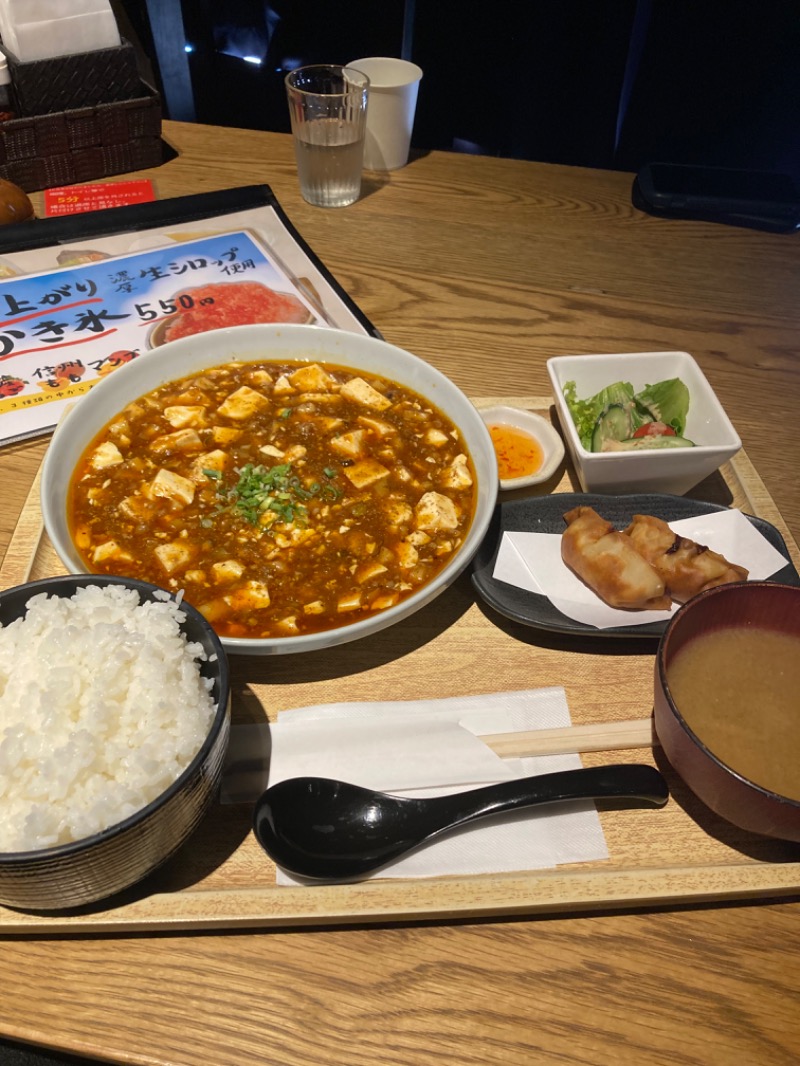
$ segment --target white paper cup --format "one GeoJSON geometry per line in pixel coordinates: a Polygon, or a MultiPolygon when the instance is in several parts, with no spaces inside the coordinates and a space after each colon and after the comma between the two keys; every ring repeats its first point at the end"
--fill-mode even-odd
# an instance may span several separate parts
{"type": "Polygon", "coordinates": [[[365,169],[387,171],[404,167],[408,159],[419,84],[423,71],[414,63],[400,59],[383,57],[371,57],[354,60],[347,65],[358,70],[369,78],[370,84],[367,114],[364,159],[365,169]]]}

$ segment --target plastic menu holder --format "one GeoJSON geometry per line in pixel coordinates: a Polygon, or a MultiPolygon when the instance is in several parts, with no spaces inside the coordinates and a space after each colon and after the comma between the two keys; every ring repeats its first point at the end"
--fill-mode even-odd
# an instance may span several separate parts
{"type": "Polygon", "coordinates": [[[286,322],[299,321],[380,337],[379,333],[293,226],[268,185],[259,185],[60,216],[2,227],[0,240],[0,445],[51,431],[68,404],[78,401],[101,377],[150,348],[163,344],[188,307],[196,317],[209,302],[226,309],[226,325],[235,325],[237,313],[245,316],[242,321],[286,322]],[[257,305],[259,318],[246,317],[257,305]]]}

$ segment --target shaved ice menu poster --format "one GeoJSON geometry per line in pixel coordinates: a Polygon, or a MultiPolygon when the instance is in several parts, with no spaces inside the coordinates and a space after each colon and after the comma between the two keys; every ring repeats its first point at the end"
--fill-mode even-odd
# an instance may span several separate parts
{"type": "Polygon", "coordinates": [[[100,236],[89,245],[84,241],[1,254],[0,261],[0,445],[51,431],[65,410],[102,379],[136,358],[171,341],[219,328],[250,323],[312,323],[364,333],[375,332],[312,256],[267,206],[193,223],[178,223],[167,231],[143,230],[100,236]],[[222,229],[233,222],[243,223],[242,228],[222,229]],[[282,238],[285,246],[278,252],[275,237],[282,238]]]}

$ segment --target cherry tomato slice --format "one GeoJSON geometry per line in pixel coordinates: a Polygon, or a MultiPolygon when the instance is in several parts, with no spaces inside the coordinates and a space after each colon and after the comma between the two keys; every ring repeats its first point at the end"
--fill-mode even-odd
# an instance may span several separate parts
{"type": "Polygon", "coordinates": [[[633,438],[641,438],[651,436],[677,436],[675,430],[670,426],[662,422],[655,421],[641,426],[633,433],[633,438]]]}

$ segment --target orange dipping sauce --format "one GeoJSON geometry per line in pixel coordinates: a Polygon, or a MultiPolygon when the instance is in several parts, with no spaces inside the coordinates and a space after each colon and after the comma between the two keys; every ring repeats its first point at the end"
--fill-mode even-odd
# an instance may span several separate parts
{"type": "Polygon", "coordinates": [[[501,480],[511,479],[528,476],[536,473],[542,466],[544,459],[543,449],[537,440],[530,434],[514,426],[502,423],[496,423],[488,426],[498,460],[498,472],[501,480]]]}

